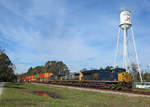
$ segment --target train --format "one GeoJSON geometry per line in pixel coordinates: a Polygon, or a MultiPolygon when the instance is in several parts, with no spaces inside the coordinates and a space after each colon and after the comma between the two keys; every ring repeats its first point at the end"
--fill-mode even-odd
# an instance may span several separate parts
{"type": "Polygon", "coordinates": [[[36,78],[35,75],[30,76],[17,79],[19,80],[17,81],[24,82],[37,82],[51,84],[65,85],[72,86],[89,87],[99,88],[117,90],[128,90],[132,89],[132,85],[131,76],[129,73],[128,74],[124,68],[111,68],[113,69],[108,69],[90,70],[86,70],[79,72],[75,73],[63,74],[57,74],[57,75],[52,73],[48,73],[36,74],[36,78]],[[48,76],[45,76],[46,75],[48,76]]]}

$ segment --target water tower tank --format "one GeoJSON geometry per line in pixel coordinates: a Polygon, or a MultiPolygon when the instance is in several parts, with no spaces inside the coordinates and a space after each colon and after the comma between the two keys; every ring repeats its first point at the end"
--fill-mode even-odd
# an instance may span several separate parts
{"type": "Polygon", "coordinates": [[[121,10],[120,13],[120,25],[119,26],[123,29],[129,29],[131,26],[131,11],[129,10],[121,10]]]}

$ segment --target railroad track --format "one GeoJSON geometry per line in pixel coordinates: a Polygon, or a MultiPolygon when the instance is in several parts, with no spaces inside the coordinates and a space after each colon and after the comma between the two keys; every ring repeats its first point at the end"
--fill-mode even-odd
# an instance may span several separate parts
{"type": "Polygon", "coordinates": [[[123,91],[119,90],[117,91],[123,92],[136,94],[147,95],[149,95],[150,97],[150,92],[140,91],[136,91],[132,90],[128,91],[130,90],[125,90],[123,91]]]}

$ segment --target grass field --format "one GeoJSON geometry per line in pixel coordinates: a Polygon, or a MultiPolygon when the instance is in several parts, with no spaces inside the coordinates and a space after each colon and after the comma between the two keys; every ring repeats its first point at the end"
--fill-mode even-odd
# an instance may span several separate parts
{"type": "Polygon", "coordinates": [[[91,92],[76,90],[63,88],[59,88],[46,86],[41,85],[31,84],[25,83],[27,84],[21,83],[6,83],[2,95],[0,99],[0,106],[5,107],[150,107],[150,98],[142,98],[138,97],[136,98],[124,96],[116,95],[104,94],[95,92],[91,92]],[[44,96],[39,96],[35,94],[35,91],[46,92],[52,97],[44,96]]]}
{"type": "Polygon", "coordinates": [[[146,92],[150,92],[150,89],[149,88],[145,89],[140,88],[142,89],[138,88],[133,88],[134,91],[139,91],[146,92]]]}

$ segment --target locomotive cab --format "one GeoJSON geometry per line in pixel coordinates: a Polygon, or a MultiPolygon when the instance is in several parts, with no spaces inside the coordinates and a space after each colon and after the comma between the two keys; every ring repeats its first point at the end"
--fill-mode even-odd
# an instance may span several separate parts
{"type": "Polygon", "coordinates": [[[123,82],[130,83],[131,81],[131,77],[129,73],[127,73],[125,69],[121,68],[115,68],[115,70],[118,74],[118,80],[119,82],[123,82]]]}

